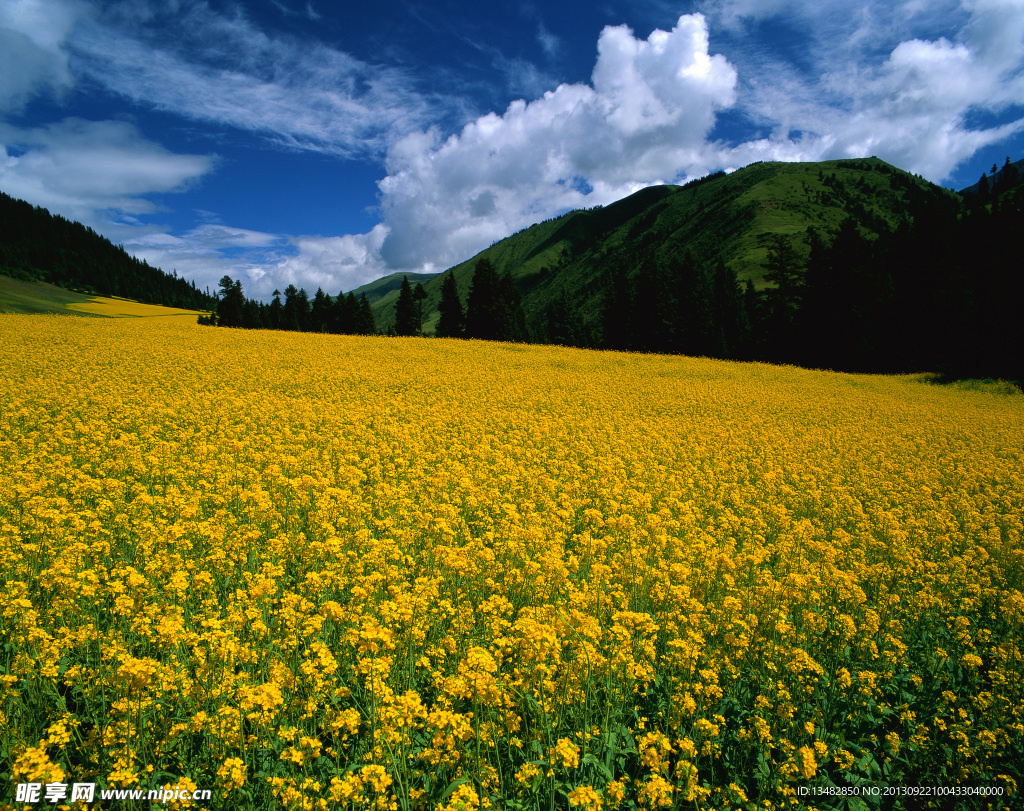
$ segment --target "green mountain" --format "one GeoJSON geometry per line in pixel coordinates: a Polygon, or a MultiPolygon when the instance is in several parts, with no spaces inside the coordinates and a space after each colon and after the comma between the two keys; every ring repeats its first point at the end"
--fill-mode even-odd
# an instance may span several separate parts
{"type": "MultiPolygon", "coordinates": [[[[530,334],[543,340],[550,307],[568,297],[587,330],[598,331],[602,309],[616,271],[635,279],[644,260],[662,265],[681,261],[687,251],[706,266],[722,260],[743,284],[749,279],[758,291],[772,286],[765,277],[770,248],[776,235],[788,236],[799,262],[808,259],[813,232],[834,233],[847,218],[853,218],[864,236],[872,238],[899,225],[912,203],[931,198],[953,198],[954,194],[876,158],[808,163],[759,162],[729,174],[720,172],[680,186],[649,187],[608,206],[573,212],[528,228],[489,247],[476,256],[452,268],[464,304],[477,260],[487,257],[501,274],[509,272],[516,278],[523,293],[523,305],[530,334]]],[[[443,274],[426,283],[425,332],[433,332],[437,323],[443,274]]],[[[393,325],[397,289],[378,298],[372,307],[381,332],[393,325]]]]}
{"type": "Polygon", "coordinates": [[[352,291],[358,299],[364,293],[372,304],[393,292],[397,293],[401,288],[403,277],[408,277],[410,284],[414,286],[418,283],[426,285],[430,280],[440,275],[439,273],[402,273],[398,272],[385,276],[356,288],[352,291]]]}

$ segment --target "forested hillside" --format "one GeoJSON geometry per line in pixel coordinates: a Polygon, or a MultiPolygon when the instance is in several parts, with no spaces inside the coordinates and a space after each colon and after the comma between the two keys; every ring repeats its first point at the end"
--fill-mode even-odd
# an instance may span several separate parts
{"type": "Polygon", "coordinates": [[[61,287],[104,296],[119,296],[141,302],[189,309],[208,310],[216,307],[216,299],[176,274],[169,274],[131,256],[120,246],[116,246],[90,228],[50,213],[45,209],[0,193],[0,274],[24,281],[44,281],[61,287]]]}
{"type": "Polygon", "coordinates": [[[222,279],[218,314],[222,325],[333,332],[364,332],[521,341],[774,362],[858,372],[933,372],[952,377],[996,377],[1024,381],[1024,321],[1019,314],[1024,284],[1017,270],[1024,245],[1024,193],[1016,165],[1009,163],[960,195],[873,158],[815,163],[758,163],[728,175],[717,173],[681,186],[653,186],[606,207],[571,212],[501,240],[471,259],[433,278],[388,276],[355,292],[332,297],[319,289],[313,297],[291,286],[269,304],[246,301],[238,281],[222,279]]]}
{"type": "MultiPolygon", "coordinates": [[[[653,187],[602,209],[574,212],[511,236],[424,285],[423,318],[426,332],[439,330],[444,287],[456,288],[466,316],[463,335],[798,364],[852,371],[932,371],[954,376],[999,376],[1021,381],[1024,342],[1018,306],[1024,295],[1019,267],[1024,231],[1020,177],[1009,160],[980,194],[957,195],[874,158],[806,164],[760,163],[727,175],[719,173],[681,187],[653,187]],[[490,276],[508,280],[491,306],[507,324],[485,334],[471,326],[476,273],[483,260],[486,290],[498,290],[490,276]]],[[[378,323],[385,329],[394,324],[398,293],[375,304],[378,323]]]]}

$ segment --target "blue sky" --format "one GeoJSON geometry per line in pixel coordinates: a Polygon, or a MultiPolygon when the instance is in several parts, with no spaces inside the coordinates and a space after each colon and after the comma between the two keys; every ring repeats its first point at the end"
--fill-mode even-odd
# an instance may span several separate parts
{"type": "Polygon", "coordinates": [[[991,164],[1024,157],[1024,0],[919,0],[852,3],[847,0],[631,0],[482,3],[439,0],[328,3],[321,0],[254,0],[247,2],[0,0],[0,190],[81,221],[150,262],[214,288],[224,273],[241,279],[248,295],[264,299],[290,283],[335,294],[394,271],[444,270],[514,231],[572,208],[606,204],[648,184],[676,182],[761,160],[814,160],[875,155],[948,187],[970,186],[991,164]]]}

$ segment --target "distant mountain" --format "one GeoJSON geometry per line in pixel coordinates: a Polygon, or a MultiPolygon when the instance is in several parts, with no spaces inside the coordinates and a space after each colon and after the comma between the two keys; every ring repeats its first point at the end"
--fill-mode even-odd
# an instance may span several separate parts
{"type": "Polygon", "coordinates": [[[397,293],[401,288],[403,277],[408,277],[410,284],[414,286],[418,283],[426,285],[429,281],[437,277],[441,273],[394,273],[358,287],[352,291],[358,299],[364,293],[372,304],[393,292],[397,293]]]}
{"type": "Polygon", "coordinates": [[[46,282],[62,288],[103,296],[117,296],[145,303],[197,310],[216,310],[216,299],[197,288],[195,283],[153,267],[143,260],[139,260],[86,226],[50,213],[46,210],[0,192],[0,274],[22,281],[46,282]]]}
{"type": "Polygon", "coordinates": [[[1002,167],[993,166],[992,171],[982,175],[978,182],[964,189],[960,190],[959,194],[966,198],[989,197],[993,194],[1002,194],[1020,189],[1024,182],[1024,159],[1011,163],[1008,158],[1002,167]]]}
{"type": "MultiPolygon", "coordinates": [[[[868,238],[898,226],[910,206],[924,199],[951,198],[954,194],[876,158],[808,163],[760,162],[728,174],[720,172],[680,186],[651,186],[604,208],[575,211],[531,227],[502,240],[451,269],[465,303],[476,262],[486,256],[500,273],[509,272],[519,281],[528,328],[533,335],[542,336],[550,307],[567,295],[587,327],[596,330],[614,275],[620,269],[635,278],[645,258],[657,264],[680,261],[687,250],[706,265],[722,260],[742,284],[750,279],[758,291],[770,285],[765,279],[765,265],[774,235],[789,236],[799,260],[809,257],[811,231],[834,232],[845,219],[852,217],[868,238]]],[[[424,285],[428,296],[424,304],[426,332],[436,328],[442,280],[440,275],[424,285]]],[[[373,302],[378,328],[385,332],[393,323],[397,288],[373,302]]]]}

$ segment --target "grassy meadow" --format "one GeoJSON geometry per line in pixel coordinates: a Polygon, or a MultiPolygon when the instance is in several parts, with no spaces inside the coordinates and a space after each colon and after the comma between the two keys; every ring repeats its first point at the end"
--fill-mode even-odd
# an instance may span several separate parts
{"type": "Polygon", "coordinates": [[[0,313],[55,313],[72,315],[122,318],[127,317],[153,317],[177,319],[183,323],[194,323],[200,312],[192,310],[141,303],[126,298],[98,296],[66,289],[42,281],[24,281],[0,274],[0,313]]]}
{"type": "Polygon", "coordinates": [[[0,808],[27,808],[13,797],[16,783],[94,782],[107,788],[212,788],[211,809],[612,809],[952,807],[1015,807],[1024,788],[1024,396],[933,386],[917,378],[843,375],[756,364],[461,341],[330,336],[199,327],[187,319],[0,316],[0,808]]]}

